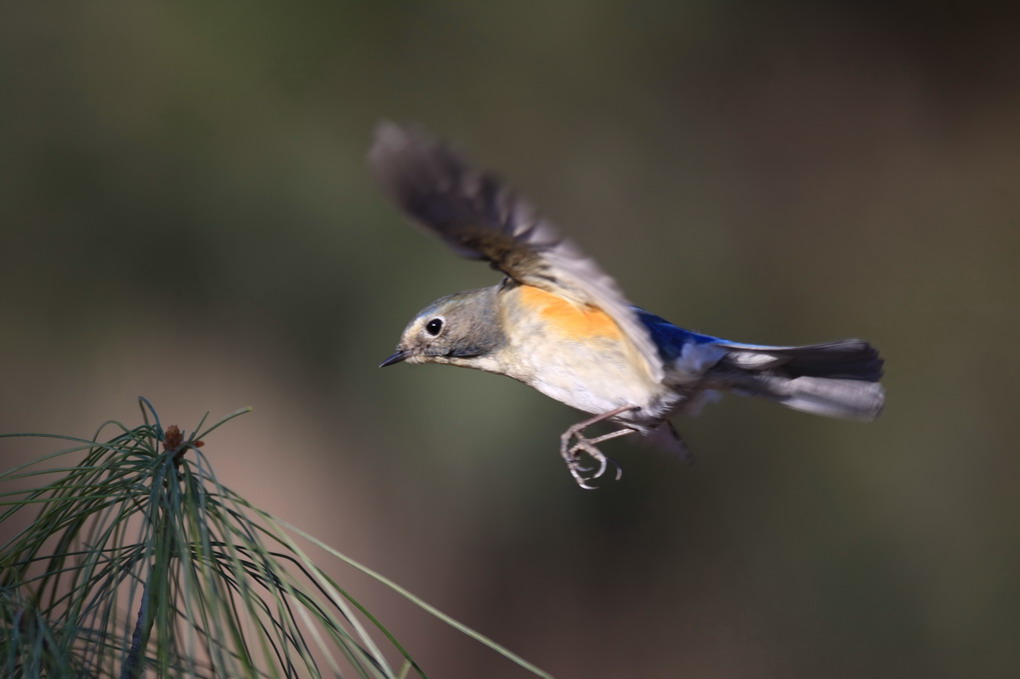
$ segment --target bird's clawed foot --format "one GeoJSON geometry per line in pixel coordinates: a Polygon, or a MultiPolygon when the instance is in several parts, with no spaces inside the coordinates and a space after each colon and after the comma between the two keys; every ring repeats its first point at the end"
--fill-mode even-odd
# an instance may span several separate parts
{"type": "Polygon", "coordinates": [[[588,437],[582,432],[588,427],[599,422],[616,416],[634,408],[624,407],[578,423],[567,429],[561,437],[560,452],[572,476],[580,488],[591,490],[598,488],[588,482],[603,477],[611,464],[615,470],[615,480],[622,478],[622,469],[618,462],[602,453],[596,446],[602,442],[632,433],[637,431],[628,427],[593,438],[588,437]],[[583,463],[584,454],[594,461],[594,466],[589,466],[583,463]]]}

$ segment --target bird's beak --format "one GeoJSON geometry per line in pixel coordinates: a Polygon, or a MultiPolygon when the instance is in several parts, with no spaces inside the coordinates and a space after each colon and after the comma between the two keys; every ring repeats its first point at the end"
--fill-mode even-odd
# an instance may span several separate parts
{"type": "Polygon", "coordinates": [[[409,356],[410,352],[406,350],[398,350],[398,351],[384,360],[378,367],[386,367],[406,360],[409,356]]]}

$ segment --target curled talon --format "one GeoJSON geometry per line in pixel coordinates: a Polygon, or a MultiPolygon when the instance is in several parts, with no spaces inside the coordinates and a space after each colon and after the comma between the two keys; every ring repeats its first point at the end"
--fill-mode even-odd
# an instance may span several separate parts
{"type": "Polygon", "coordinates": [[[589,485],[582,474],[575,466],[568,465],[568,469],[579,487],[588,490],[593,490],[598,489],[594,486],[589,485]]]}
{"type": "Polygon", "coordinates": [[[587,473],[595,471],[598,466],[591,466],[583,463],[581,456],[582,450],[576,445],[569,450],[570,459],[567,465],[581,473],[587,473]]]}
{"type": "Polygon", "coordinates": [[[582,464],[580,457],[580,451],[576,446],[568,450],[567,467],[572,476],[579,487],[587,489],[596,489],[587,483],[592,478],[597,478],[597,475],[593,476],[590,474],[598,467],[582,464]]]}
{"type": "Polygon", "coordinates": [[[582,450],[588,454],[590,458],[597,462],[597,466],[584,468],[586,472],[593,472],[590,478],[595,479],[603,476],[607,468],[607,457],[592,446],[587,446],[583,447],[580,443],[571,448],[571,453],[575,455],[582,450]]]}
{"type": "Polygon", "coordinates": [[[615,481],[618,481],[622,479],[622,467],[619,462],[612,458],[607,458],[608,461],[611,462],[615,469],[615,481]]]}

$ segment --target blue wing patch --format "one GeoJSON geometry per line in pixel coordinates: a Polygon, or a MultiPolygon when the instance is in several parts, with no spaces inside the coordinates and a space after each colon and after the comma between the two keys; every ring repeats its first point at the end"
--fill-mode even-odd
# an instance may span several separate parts
{"type": "Polygon", "coordinates": [[[690,331],[678,327],[656,315],[639,308],[634,307],[640,321],[648,329],[654,343],[657,347],[661,358],[664,363],[671,363],[682,355],[685,346],[693,345],[700,345],[721,342],[725,341],[719,338],[690,331]]]}

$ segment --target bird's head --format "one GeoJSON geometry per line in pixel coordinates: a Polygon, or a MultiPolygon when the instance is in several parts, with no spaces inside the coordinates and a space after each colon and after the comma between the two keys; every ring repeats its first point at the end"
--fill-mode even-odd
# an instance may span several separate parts
{"type": "Polygon", "coordinates": [[[395,353],[382,362],[380,368],[401,362],[447,364],[493,371],[496,351],[504,344],[505,338],[497,309],[496,288],[491,287],[457,293],[438,299],[418,313],[405,328],[395,353]]]}

